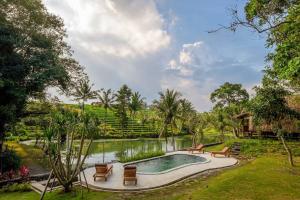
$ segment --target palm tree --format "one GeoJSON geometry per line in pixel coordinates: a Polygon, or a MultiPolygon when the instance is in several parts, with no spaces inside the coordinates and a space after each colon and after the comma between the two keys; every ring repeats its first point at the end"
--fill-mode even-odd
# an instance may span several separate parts
{"type": "Polygon", "coordinates": [[[189,119],[190,115],[196,112],[192,104],[189,100],[185,99],[181,99],[180,102],[180,114],[181,128],[181,132],[182,130],[182,129],[189,128],[186,125],[186,121],[189,119]]]}
{"type": "Polygon", "coordinates": [[[99,99],[102,105],[105,110],[105,114],[104,119],[105,123],[104,124],[104,132],[106,135],[106,129],[107,117],[108,109],[111,109],[113,104],[115,100],[115,97],[113,91],[110,89],[107,90],[101,89],[101,91],[99,95],[98,96],[99,99]]]}
{"type": "Polygon", "coordinates": [[[192,134],[192,145],[194,148],[199,140],[201,141],[204,137],[204,129],[208,126],[210,118],[209,114],[207,113],[201,113],[193,112],[188,116],[187,120],[187,124],[189,133],[192,134]]]}
{"type": "Polygon", "coordinates": [[[124,132],[128,125],[128,121],[127,110],[129,105],[130,99],[132,93],[130,88],[126,85],[123,85],[117,92],[115,95],[116,97],[116,105],[115,103],[116,111],[116,115],[118,116],[122,132],[124,138],[124,132]]]}
{"type": "Polygon", "coordinates": [[[78,84],[75,88],[75,90],[72,94],[75,98],[74,100],[79,102],[79,104],[81,100],[82,102],[82,109],[84,112],[84,104],[87,100],[91,99],[95,99],[96,98],[98,93],[97,91],[93,91],[92,88],[94,84],[90,84],[89,79],[87,78],[83,78],[85,79],[80,80],[78,84]]]}
{"type": "Polygon", "coordinates": [[[213,116],[214,118],[211,122],[215,128],[216,128],[221,131],[220,138],[221,136],[221,141],[224,142],[225,137],[224,133],[225,129],[228,125],[229,124],[228,119],[228,115],[223,109],[219,108],[215,109],[214,110],[214,116],[213,116]]]}
{"type": "Polygon", "coordinates": [[[129,109],[131,116],[134,120],[137,111],[138,111],[145,105],[144,98],[141,98],[141,96],[139,92],[134,92],[131,97],[129,104],[129,109]]]}
{"type": "MultiPolygon", "coordinates": [[[[141,94],[139,92],[136,92],[132,93],[128,107],[130,114],[130,115],[134,122],[137,111],[141,110],[144,105],[145,105],[144,98],[141,98],[141,94]]],[[[132,126],[131,130],[133,133],[133,125],[134,125],[132,122],[132,126]]]]}
{"type": "MultiPolygon", "coordinates": [[[[167,142],[167,138],[168,126],[173,124],[175,118],[179,115],[180,101],[181,94],[175,90],[171,90],[167,89],[165,93],[161,92],[159,92],[160,99],[154,101],[154,105],[158,111],[161,115],[163,122],[162,127],[160,133],[160,137],[164,134],[166,138],[166,142],[167,142]]],[[[172,130],[172,132],[173,147],[175,150],[174,141],[174,135],[172,130]]]]}

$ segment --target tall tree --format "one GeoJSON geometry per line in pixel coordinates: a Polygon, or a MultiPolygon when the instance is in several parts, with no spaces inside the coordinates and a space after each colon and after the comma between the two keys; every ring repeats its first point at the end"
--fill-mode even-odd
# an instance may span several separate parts
{"type": "Polygon", "coordinates": [[[92,88],[94,84],[90,84],[89,81],[88,77],[84,77],[86,78],[81,79],[78,83],[76,87],[74,88],[74,92],[70,93],[76,98],[73,100],[79,101],[77,102],[82,103],[82,110],[84,111],[85,106],[85,102],[90,99],[95,99],[98,95],[97,91],[92,90],[92,88]]]}
{"type": "Polygon", "coordinates": [[[284,136],[283,121],[288,118],[300,118],[300,114],[294,110],[289,107],[286,99],[290,92],[284,88],[281,83],[271,79],[266,75],[263,80],[262,86],[255,87],[256,92],[256,96],[251,100],[250,108],[254,115],[254,119],[260,123],[264,123],[271,124],[273,128],[273,130],[281,141],[288,155],[289,161],[292,166],[294,165],[292,152],[285,141],[284,136]]]}
{"type": "MultiPolygon", "coordinates": [[[[171,126],[171,130],[175,118],[179,115],[180,107],[180,100],[181,94],[175,90],[171,90],[167,89],[163,94],[163,92],[159,92],[159,96],[160,96],[159,100],[154,100],[154,105],[160,114],[163,121],[163,122],[160,133],[160,138],[163,134],[165,136],[167,141],[168,131],[168,126],[172,125],[171,126]]],[[[173,146],[174,144],[174,134],[172,130],[171,132],[173,140],[173,146]]]]}
{"type": "Polygon", "coordinates": [[[228,125],[228,114],[224,109],[220,108],[215,108],[212,114],[212,117],[211,124],[213,124],[215,128],[216,128],[221,131],[220,136],[222,142],[224,142],[225,138],[225,129],[228,125]]]}
{"type": "Polygon", "coordinates": [[[239,104],[249,100],[249,96],[248,92],[244,89],[243,89],[241,84],[234,84],[227,82],[225,82],[225,83],[213,92],[212,92],[210,96],[210,100],[214,103],[216,103],[215,107],[224,107],[229,106],[232,104],[239,104]]]}
{"type": "Polygon", "coordinates": [[[115,96],[116,96],[116,103],[115,105],[117,114],[116,112],[116,114],[118,117],[119,121],[122,131],[123,137],[125,132],[125,130],[128,126],[129,117],[128,119],[127,111],[129,106],[130,98],[132,93],[130,88],[126,85],[123,85],[117,92],[115,96]]]}
{"type": "Polygon", "coordinates": [[[187,124],[189,133],[192,134],[192,146],[195,147],[204,137],[204,129],[208,127],[210,121],[210,117],[208,113],[199,113],[193,112],[188,116],[187,120],[187,124]]]}
{"type": "Polygon", "coordinates": [[[189,132],[188,128],[189,128],[186,124],[187,119],[188,121],[189,116],[194,114],[196,112],[192,104],[189,100],[185,99],[181,99],[180,102],[180,116],[181,126],[181,130],[182,132],[185,128],[187,132],[189,132]]]}
{"type": "Polygon", "coordinates": [[[138,111],[142,109],[145,104],[144,99],[145,98],[142,98],[140,93],[138,92],[134,92],[133,94],[132,92],[131,98],[129,104],[129,110],[133,118],[134,119],[137,112],[138,111]]]}
{"type": "Polygon", "coordinates": [[[104,119],[105,123],[104,124],[104,133],[106,133],[106,128],[107,118],[108,110],[112,108],[113,106],[113,104],[115,100],[115,96],[112,90],[110,89],[106,90],[102,89],[99,94],[98,97],[102,105],[105,110],[105,114],[104,119]]]}
{"type": "Polygon", "coordinates": [[[46,88],[53,86],[58,87],[63,91],[67,91],[72,87],[75,80],[83,74],[82,68],[72,57],[72,51],[65,41],[66,34],[62,19],[48,12],[40,0],[32,0],[20,1],[6,0],[0,2],[0,97],[0,154],[2,151],[2,146],[5,129],[8,125],[18,119],[23,113],[25,104],[28,99],[43,95],[46,88]]]}
{"type": "Polygon", "coordinates": [[[231,126],[235,135],[235,136],[239,136],[238,134],[240,126],[240,121],[234,117],[239,114],[243,111],[246,104],[249,100],[249,95],[246,89],[242,88],[242,84],[234,84],[226,82],[213,92],[211,94],[210,98],[213,103],[215,103],[214,112],[215,119],[219,121],[214,122],[215,127],[217,127],[221,131],[221,135],[222,141],[224,138],[224,131],[226,126],[231,126]]]}

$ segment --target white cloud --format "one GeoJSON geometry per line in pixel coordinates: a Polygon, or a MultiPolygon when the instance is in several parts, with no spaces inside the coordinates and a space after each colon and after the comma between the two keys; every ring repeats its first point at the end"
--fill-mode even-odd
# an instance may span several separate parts
{"type": "MultiPolygon", "coordinates": [[[[173,42],[181,42],[171,39],[170,32],[177,30],[175,25],[183,22],[171,10],[167,13],[159,13],[154,0],[43,0],[48,10],[63,18],[69,36],[68,41],[74,51],[74,57],[84,66],[91,80],[95,85],[95,89],[106,88],[118,89],[121,84],[128,84],[132,89],[140,91],[142,95],[147,97],[148,102],[157,97],[157,92],[162,89],[173,88],[182,92],[186,98],[190,99],[198,110],[209,110],[211,106],[208,96],[213,90],[225,81],[242,83],[248,88],[258,82],[260,74],[252,65],[246,66],[247,60],[237,60],[239,56],[235,52],[225,51],[230,57],[225,57],[217,53],[216,49],[211,49],[202,41],[182,45],[174,57],[169,56],[174,55],[173,42]]],[[[252,55],[248,53],[244,55],[252,55]]]]}
{"type": "Polygon", "coordinates": [[[158,12],[154,1],[138,0],[107,0],[103,1],[97,0],[44,0],[47,7],[51,11],[59,15],[64,19],[71,43],[76,45],[79,48],[90,52],[96,55],[107,54],[119,57],[131,57],[142,56],[150,53],[154,53],[169,46],[171,39],[167,32],[163,29],[164,25],[164,21],[158,12]]]}
{"type": "Polygon", "coordinates": [[[160,82],[164,63],[168,63],[169,48],[171,41],[171,37],[167,31],[171,25],[168,23],[176,23],[171,19],[176,19],[175,14],[172,15],[170,20],[165,20],[157,9],[156,4],[153,0],[50,0],[43,0],[48,10],[53,13],[63,18],[69,36],[68,41],[74,51],[74,57],[85,67],[90,79],[95,85],[95,89],[106,88],[111,88],[116,91],[123,84],[128,84],[132,89],[140,91],[149,101],[157,96],[157,92],[161,89],[160,82]]]}
{"type": "Polygon", "coordinates": [[[179,57],[179,59],[180,63],[185,64],[190,64],[192,60],[189,52],[181,51],[179,57]]]}
{"type": "Polygon", "coordinates": [[[169,65],[165,70],[161,83],[163,89],[169,88],[174,89],[179,91],[194,104],[197,109],[204,111],[210,110],[212,105],[209,99],[209,96],[211,92],[222,84],[227,81],[234,83],[242,83],[245,88],[249,90],[260,80],[260,72],[253,69],[251,65],[249,67],[234,57],[225,57],[216,53],[212,50],[203,42],[199,41],[191,44],[183,44],[181,49],[179,52],[177,57],[173,58],[169,61],[169,65]]]}

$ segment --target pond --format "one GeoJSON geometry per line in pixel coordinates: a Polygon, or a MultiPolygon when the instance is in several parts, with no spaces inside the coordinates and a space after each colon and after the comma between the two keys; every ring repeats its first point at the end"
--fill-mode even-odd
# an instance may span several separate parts
{"type": "MultiPolygon", "coordinates": [[[[90,154],[86,160],[86,164],[92,164],[105,162],[109,162],[113,161],[118,160],[123,157],[130,157],[142,152],[146,152],[161,151],[167,152],[179,150],[184,148],[191,147],[192,141],[190,136],[183,137],[175,137],[174,146],[170,136],[167,141],[163,138],[132,139],[130,140],[98,140],[93,143],[90,150],[90,154]]],[[[204,143],[215,142],[213,138],[208,139],[208,138],[202,141],[204,143]]]]}

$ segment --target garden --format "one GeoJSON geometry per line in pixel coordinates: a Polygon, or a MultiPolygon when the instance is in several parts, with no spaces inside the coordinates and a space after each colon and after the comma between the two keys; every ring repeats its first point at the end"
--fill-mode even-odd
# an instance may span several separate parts
{"type": "Polygon", "coordinates": [[[266,65],[261,82],[253,88],[253,95],[240,83],[225,82],[213,90],[208,97],[213,107],[208,111],[201,113],[185,95],[175,89],[165,89],[157,92],[156,98],[150,102],[137,91],[124,84],[117,89],[98,88],[92,83],[83,66],[74,59],[73,52],[66,41],[66,32],[63,19],[49,12],[40,0],[14,1],[7,0],[0,3],[0,162],[0,199],[22,199],[27,200],[42,199],[147,199],[196,199],[300,199],[300,99],[299,90],[300,76],[299,21],[300,5],[298,1],[267,1],[247,0],[244,10],[245,19],[241,19],[236,12],[232,13],[232,23],[209,32],[214,33],[225,30],[233,31],[245,27],[259,34],[267,34],[266,45],[272,51],[267,56],[266,65]],[[142,173],[138,167],[151,161],[161,166],[176,165],[158,173],[142,173]],[[57,88],[60,95],[68,96],[73,103],[62,102],[59,98],[47,94],[49,88],[57,88]],[[130,181],[134,180],[136,185],[126,185],[126,178],[130,181]],[[105,172],[101,171],[100,166],[105,166],[105,172]],[[96,181],[98,176],[105,180],[96,181]],[[193,162],[187,159],[199,160],[193,162]]]}

